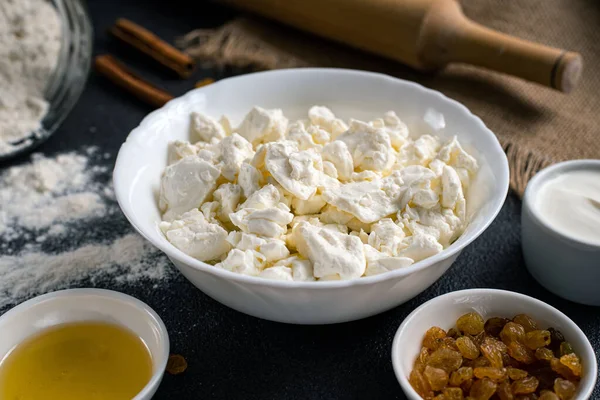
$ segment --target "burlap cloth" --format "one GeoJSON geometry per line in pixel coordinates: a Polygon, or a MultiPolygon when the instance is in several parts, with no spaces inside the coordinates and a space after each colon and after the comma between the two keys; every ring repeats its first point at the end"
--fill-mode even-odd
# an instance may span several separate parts
{"type": "Polygon", "coordinates": [[[417,82],[440,91],[464,104],[482,119],[491,130],[495,132],[506,151],[511,169],[511,188],[521,196],[528,181],[541,168],[559,161],[582,158],[600,158],[600,137],[598,133],[600,106],[600,22],[600,0],[461,0],[465,14],[474,20],[494,29],[527,39],[581,53],[584,59],[584,72],[578,87],[568,95],[511,77],[464,65],[453,65],[435,75],[421,74],[399,64],[373,56],[279,25],[256,19],[239,18],[217,29],[193,31],[180,40],[179,45],[195,58],[221,65],[267,69],[316,66],[353,68],[377,71],[417,82]]]}

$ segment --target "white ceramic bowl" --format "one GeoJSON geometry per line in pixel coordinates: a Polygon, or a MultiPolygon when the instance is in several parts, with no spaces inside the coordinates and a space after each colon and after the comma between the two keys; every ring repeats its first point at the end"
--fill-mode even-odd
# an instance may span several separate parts
{"type": "Polygon", "coordinates": [[[585,335],[574,322],[561,312],[547,304],[531,297],[514,292],[491,289],[471,289],[452,292],[435,298],[425,303],[413,311],[402,323],[395,336],[392,347],[392,361],[395,373],[406,396],[411,400],[420,400],[421,398],[411,386],[408,379],[415,360],[421,348],[421,342],[424,334],[431,326],[438,326],[446,330],[455,326],[456,321],[460,316],[473,311],[480,313],[486,319],[493,317],[500,317],[511,318],[518,314],[524,313],[535,319],[541,327],[547,328],[552,327],[562,332],[565,337],[573,346],[576,353],[581,358],[584,372],[575,400],[581,400],[588,399],[592,394],[598,374],[596,357],[593,348],[585,335]]]}
{"type": "Polygon", "coordinates": [[[366,317],[395,307],[420,293],[443,275],[464,248],[486,229],[500,210],[508,190],[509,171],[506,156],[493,133],[462,105],[422,86],[380,74],[340,69],[290,69],[252,74],[227,79],[190,92],[149,115],[132,131],[119,151],[113,176],[117,199],[126,217],[143,236],[169,256],[181,273],[206,294],[229,307],[254,316],[286,323],[319,324],[342,322],[366,317]],[[208,265],[183,253],[170,244],[159,230],[160,213],[157,202],[160,179],[167,162],[168,143],[176,139],[188,140],[190,111],[200,111],[216,117],[226,113],[236,124],[255,105],[271,108],[281,108],[290,119],[305,117],[309,107],[316,104],[328,106],[341,118],[369,119],[393,109],[415,134],[435,133],[441,137],[456,136],[479,160],[481,168],[468,199],[472,220],[464,234],[448,248],[436,255],[408,267],[385,274],[348,281],[306,282],[275,281],[237,274],[208,265]]]}
{"type": "Polygon", "coordinates": [[[32,299],[13,308],[0,317],[0,361],[15,347],[29,337],[56,325],[81,321],[102,321],[115,324],[128,329],[140,337],[146,344],[151,354],[153,366],[153,377],[143,389],[133,400],[150,400],[159,386],[165,370],[169,355],[169,340],[165,325],[157,314],[146,304],[130,296],[117,292],[99,289],[71,289],[49,293],[32,299]]]}
{"type": "Polygon", "coordinates": [[[522,246],[527,268],[537,281],[543,286],[557,295],[572,301],[589,305],[600,306],[600,291],[598,285],[600,281],[600,246],[593,243],[587,243],[565,235],[551,226],[543,217],[536,205],[539,191],[547,181],[566,172],[587,170],[600,171],[600,160],[575,160],[556,164],[547,168],[536,174],[528,184],[524,196],[521,221],[522,225],[522,246]]]}

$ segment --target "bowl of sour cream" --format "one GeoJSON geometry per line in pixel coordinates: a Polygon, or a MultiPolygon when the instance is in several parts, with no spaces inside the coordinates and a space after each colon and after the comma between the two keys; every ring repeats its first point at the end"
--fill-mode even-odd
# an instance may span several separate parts
{"type": "Polygon", "coordinates": [[[576,160],[556,164],[541,171],[528,183],[524,198],[522,216],[522,246],[527,268],[538,282],[553,293],[569,300],[588,305],[600,305],[600,291],[597,286],[600,281],[600,160],[576,160]]]}

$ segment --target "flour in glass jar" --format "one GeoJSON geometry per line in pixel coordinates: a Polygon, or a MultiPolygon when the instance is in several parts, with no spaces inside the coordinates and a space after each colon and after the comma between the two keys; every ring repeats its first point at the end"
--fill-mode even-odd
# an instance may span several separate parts
{"type": "Polygon", "coordinates": [[[62,39],[62,26],[60,18],[54,6],[48,0],[1,0],[0,5],[0,155],[16,150],[28,144],[28,138],[41,128],[41,121],[48,111],[49,105],[44,96],[49,81],[58,63],[62,39]]]}

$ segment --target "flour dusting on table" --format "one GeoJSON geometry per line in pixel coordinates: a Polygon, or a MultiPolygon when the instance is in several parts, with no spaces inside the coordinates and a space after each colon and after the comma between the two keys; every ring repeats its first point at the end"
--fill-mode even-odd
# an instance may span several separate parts
{"type": "Polygon", "coordinates": [[[28,163],[11,167],[0,173],[0,309],[41,293],[74,286],[81,282],[89,282],[93,285],[105,282],[115,285],[134,283],[146,284],[170,278],[169,260],[164,255],[131,229],[124,219],[115,201],[108,167],[101,165],[109,154],[100,152],[95,146],[81,150],[50,156],[35,153],[28,163]]]}
{"type": "Polygon", "coordinates": [[[24,299],[33,295],[67,287],[84,279],[88,279],[93,283],[103,279],[108,279],[115,283],[129,283],[141,280],[160,280],[167,276],[168,261],[164,257],[158,258],[160,254],[156,249],[136,233],[131,233],[108,243],[86,245],[73,250],[55,254],[49,254],[39,250],[27,251],[16,255],[0,256],[0,308],[18,299],[24,299]]]}
{"type": "Polygon", "coordinates": [[[108,171],[105,167],[94,166],[88,167],[88,155],[69,152],[50,158],[40,154],[34,154],[30,163],[10,168],[0,176],[0,234],[6,239],[16,238],[25,230],[34,230],[38,231],[50,228],[56,229],[57,224],[100,216],[108,211],[104,198],[107,197],[100,184],[93,178],[108,171]]]}

